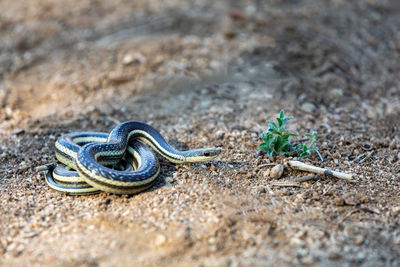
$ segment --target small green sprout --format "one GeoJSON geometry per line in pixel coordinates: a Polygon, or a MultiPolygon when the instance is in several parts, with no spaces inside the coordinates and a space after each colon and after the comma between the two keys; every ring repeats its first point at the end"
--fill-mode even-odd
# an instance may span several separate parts
{"type": "Polygon", "coordinates": [[[268,157],[279,155],[293,156],[297,156],[303,158],[310,156],[311,152],[315,150],[318,154],[318,148],[314,146],[315,143],[320,136],[314,131],[310,133],[305,134],[304,137],[310,139],[305,143],[291,143],[290,138],[292,136],[298,136],[298,134],[290,132],[286,130],[286,123],[294,117],[285,117],[285,113],[284,110],[281,110],[279,115],[276,119],[276,123],[268,120],[268,127],[267,132],[261,133],[260,137],[264,142],[259,145],[259,149],[265,151],[268,157]]]}

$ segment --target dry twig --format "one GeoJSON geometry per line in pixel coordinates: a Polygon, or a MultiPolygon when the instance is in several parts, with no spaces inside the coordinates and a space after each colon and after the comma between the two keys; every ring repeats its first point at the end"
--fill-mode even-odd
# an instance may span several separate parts
{"type": "Polygon", "coordinates": [[[262,164],[256,167],[262,168],[263,167],[275,166],[277,164],[275,163],[265,163],[267,164],[262,164]]]}
{"type": "Polygon", "coordinates": [[[291,187],[299,187],[301,186],[300,183],[291,181],[282,181],[278,182],[271,182],[270,184],[274,186],[278,186],[291,187]]]}
{"type": "Polygon", "coordinates": [[[306,164],[299,161],[289,161],[288,163],[291,168],[295,169],[315,173],[323,175],[332,176],[341,179],[343,179],[349,182],[355,183],[355,180],[352,179],[352,174],[349,174],[341,172],[334,171],[327,169],[318,167],[311,165],[306,164]]]}

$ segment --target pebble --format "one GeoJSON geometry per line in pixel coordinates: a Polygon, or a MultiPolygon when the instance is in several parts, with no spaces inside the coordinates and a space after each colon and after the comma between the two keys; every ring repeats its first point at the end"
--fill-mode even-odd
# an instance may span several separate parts
{"type": "Polygon", "coordinates": [[[29,167],[25,161],[22,161],[19,165],[19,170],[24,171],[26,171],[29,167]]]}
{"type": "Polygon", "coordinates": [[[217,137],[217,138],[221,140],[223,139],[225,135],[225,131],[221,130],[219,130],[215,133],[217,137]]]}
{"type": "Polygon", "coordinates": [[[330,90],[328,94],[331,99],[335,100],[339,100],[343,95],[343,90],[340,88],[334,88],[330,90]]]}
{"type": "Polygon", "coordinates": [[[16,242],[14,242],[10,244],[7,248],[8,251],[12,251],[16,249],[18,245],[16,242]]]}
{"type": "Polygon", "coordinates": [[[23,234],[22,237],[25,238],[30,238],[34,237],[38,235],[36,232],[28,232],[30,233],[23,234]]]}
{"type": "Polygon", "coordinates": [[[263,178],[268,178],[270,175],[270,169],[269,169],[263,172],[263,178]]]}
{"type": "Polygon", "coordinates": [[[257,191],[259,194],[266,193],[266,188],[263,186],[259,186],[257,189],[257,191]]]}
{"type": "Polygon", "coordinates": [[[134,61],[133,55],[129,54],[128,54],[124,56],[122,60],[122,64],[125,65],[129,65],[133,63],[134,61]]]}
{"type": "Polygon", "coordinates": [[[344,206],[345,202],[343,198],[339,197],[336,197],[334,200],[334,204],[337,206],[344,206]]]}
{"type": "Polygon", "coordinates": [[[354,239],[354,244],[358,246],[362,244],[364,241],[364,237],[360,235],[358,237],[357,235],[354,239]]]}
{"type": "Polygon", "coordinates": [[[154,243],[156,247],[160,247],[163,246],[166,242],[166,237],[164,235],[160,234],[158,234],[155,239],[155,243],[154,243]]]}
{"type": "Polygon", "coordinates": [[[270,170],[270,177],[276,179],[280,178],[282,175],[284,170],[284,166],[280,164],[275,166],[270,170]]]}
{"type": "Polygon", "coordinates": [[[216,238],[215,237],[211,237],[208,239],[208,243],[210,244],[214,244],[216,242],[216,238]]]}
{"type": "Polygon", "coordinates": [[[343,199],[345,204],[348,205],[354,206],[360,203],[359,197],[354,194],[350,193],[347,193],[343,195],[342,198],[343,199]]]}
{"type": "Polygon", "coordinates": [[[331,248],[333,249],[328,250],[328,258],[332,260],[337,260],[341,258],[341,253],[340,249],[336,248],[331,248]]]}
{"type": "Polygon", "coordinates": [[[397,206],[392,208],[392,212],[395,214],[400,214],[400,206],[397,206]]]}
{"type": "Polygon", "coordinates": [[[108,76],[109,81],[113,82],[114,83],[123,83],[128,81],[131,80],[132,77],[128,76],[128,75],[117,72],[110,72],[108,76]]]}
{"type": "Polygon", "coordinates": [[[301,262],[306,265],[310,265],[314,263],[316,261],[309,255],[306,256],[301,259],[301,262]]]}
{"type": "Polygon", "coordinates": [[[122,64],[128,66],[126,65],[131,65],[132,63],[141,64],[146,62],[147,60],[145,56],[143,54],[139,53],[134,53],[136,54],[126,54],[122,59],[122,64]]]}
{"type": "Polygon", "coordinates": [[[13,133],[15,135],[19,135],[25,133],[25,130],[21,128],[20,128],[13,130],[12,134],[13,133]]]}
{"type": "Polygon", "coordinates": [[[318,200],[320,199],[320,195],[316,192],[313,192],[312,199],[317,201],[318,200]]]}
{"type": "Polygon", "coordinates": [[[316,110],[316,106],[314,104],[307,102],[306,102],[302,104],[300,108],[302,111],[310,113],[314,112],[316,110]]]}
{"type": "Polygon", "coordinates": [[[174,177],[168,177],[163,181],[165,181],[165,185],[168,187],[171,187],[178,182],[177,181],[174,177]]]}

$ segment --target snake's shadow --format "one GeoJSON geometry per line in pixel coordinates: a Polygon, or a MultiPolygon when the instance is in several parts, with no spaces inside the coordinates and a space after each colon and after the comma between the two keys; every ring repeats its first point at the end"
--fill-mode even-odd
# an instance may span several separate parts
{"type": "MultiPolygon", "coordinates": [[[[173,175],[177,170],[176,166],[175,164],[170,162],[162,157],[156,153],[155,154],[158,159],[160,166],[160,173],[156,179],[156,180],[153,185],[149,188],[145,190],[140,192],[139,194],[143,193],[148,192],[154,191],[162,187],[167,185],[168,183],[165,182],[166,178],[170,177],[174,176],[173,175]]],[[[178,150],[184,151],[185,150],[189,150],[190,148],[186,144],[175,139],[170,139],[172,140],[168,140],[168,143],[178,150]]],[[[135,196],[135,194],[134,194],[130,196],[135,196]]]]}

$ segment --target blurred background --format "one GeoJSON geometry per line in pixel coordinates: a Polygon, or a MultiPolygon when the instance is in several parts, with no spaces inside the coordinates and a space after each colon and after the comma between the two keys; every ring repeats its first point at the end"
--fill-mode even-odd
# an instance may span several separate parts
{"type": "MultiPolygon", "coordinates": [[[[375,99],[377,95],[398,95],[400,35],[397,1],[291,0],[233,0],[227,1],[189,0],[141,0],[129,1],[125,0],[103,1],[96,0],[74,1],[4,1],[0,2],[1,13],[0,18],[0,117],[2,121],[15,117],[19,119],[29,117],[38,118],[50,115],[69,113],[81,113],[99,106],[115,105],[121,107],[122,101],[142,90],[178,90],[221,81],[259,80],[279,78],[280,91],[293,93],[300,97],[305,93],[312,103],[329,103],[333,98],[346,94],[355,94],[361,97],[375,99]]],[[[392,103],[380,103],[382,114],[398,112],[398,107],[392,103]]]]}

